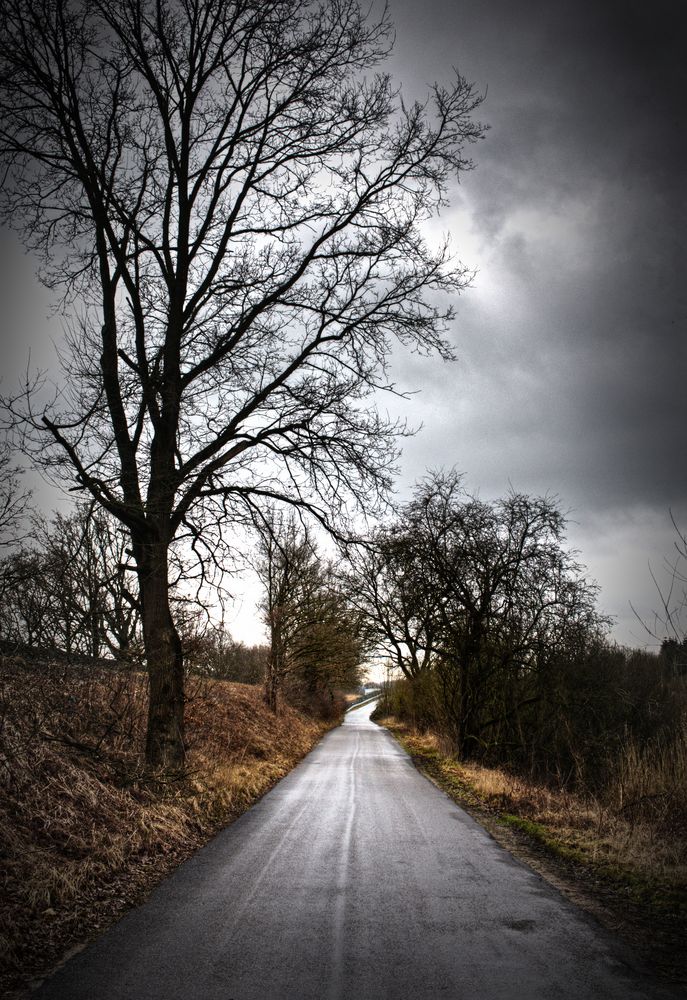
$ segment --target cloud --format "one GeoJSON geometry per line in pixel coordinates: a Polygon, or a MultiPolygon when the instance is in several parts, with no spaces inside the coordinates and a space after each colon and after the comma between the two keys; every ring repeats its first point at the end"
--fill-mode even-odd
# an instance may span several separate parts
{"type": "Polygon", "coordinates": [[[649,612],[655,597],[647,563],[659,564],[672,544],[668,507],[687,513],[684,430],[687,425],[687,328],[684,168],[687,157],[687,66],[681,49],[687,11],[664,0],[650,7],[635,0],[597,4],[558,0],[432,2],[419,9],[407,0],[396,0],[391,8],[398,30],[395,71],[413,94],[437,77],[446,79],[452,63],[488,92],[482,114],[492,127],[475,152],[477,167],[453,192],[453,210],[441,222],[453,231],[459,255],[478,270],[474,288],[459,299],[454,336],[460,362],[449,367],[399,355],[396,368],[407,387],[424,387],[409,410],[425,429],[405,447],[403,489],[428,466],[454,465],[467,472],[470,486],[494,497],[509,488],[555,493],[575,512],[574,541],[603,587],[602,603],[619,618],[623,640],[640,642],[641,632],[629,611],[628,599],[649,612]]]}
{"type": "Polygon", "coordinates": [[[0,321],[0,348],[2,363],[0,374],[2,379],[0,392],[11,393],[25,374],[29,360],[31,369],[39,368],[44,369],[55,368],[56,357],[51,336],[60,337],[61,329],[60,321],[51,315],[51,299],[49,293],[39,285],[34,276],[35,261],[24,253],[17,238],[5,228],[0,227],[0,300],[2,304],[2,315],[0,321]]]}

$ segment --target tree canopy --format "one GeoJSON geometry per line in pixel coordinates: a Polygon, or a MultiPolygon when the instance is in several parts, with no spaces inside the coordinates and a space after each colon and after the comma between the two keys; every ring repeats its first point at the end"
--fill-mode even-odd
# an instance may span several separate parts
{"type": "Polygon", "coordinates": [[[516,725],[522,706],[538,699],[547,682],[547,672],[558,656],[580,654],[604,633],[608,621],[595,609],[597,586],[585,578],[573,554],[565,546],[565,518],[554,498],[511,493],[493,502],[469,495],[457,473],[433,473],[416,487],[415,495],[388,527],[379,531],[374,547],[360,550],[348,583],[348,592],[367,621],[369,635],[411,681],[432,672],[436,680],[444,722],[463,756],[472,753],[486,740],[494,740],[516,725]]]}

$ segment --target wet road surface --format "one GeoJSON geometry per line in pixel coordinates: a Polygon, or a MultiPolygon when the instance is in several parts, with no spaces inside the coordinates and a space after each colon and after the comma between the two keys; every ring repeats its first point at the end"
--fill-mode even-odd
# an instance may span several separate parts
{"type": "Polygon", "coordinates": [[[592,922],[492,840],[484,830],[421,775],[388,733],[369,722],[370,704],[349,713],[343,726],[327,735],[317,748],[264,798],[159,886],[146,904],[130,912],[92,946],[71,960],[35,994],[41,1000],[411,1000],[512,1000],[657,1000],[675,995],[632,966],[630,956],[592,922]]]}

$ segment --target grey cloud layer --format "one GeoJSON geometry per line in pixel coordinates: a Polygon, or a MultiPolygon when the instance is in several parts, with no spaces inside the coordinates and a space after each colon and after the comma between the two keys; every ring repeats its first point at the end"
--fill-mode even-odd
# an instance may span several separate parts
{"type": "MultiPolygon", "coordinates": [[[[685,106],[687,75],[680,39],[685,33],[678,4],[608,4],[467,2],[429,5],[421,25],[409,4],[395,4],[404,77],[419,90],[455,46],[454,62],[489,90],[483,113],[492,128],[476,152],[478,166],[457,194],[457,225],[469,223],[480,269],[475,289],[461,302],[455,337],[468,373],[454,375],[456,393],[463,383],[469,401],[456,416],[456,441],[479,442],[480,465],[508,467],[510,476],[573,492],[607,506],[627,501],[673,503],[686,494],[684,464],[679,455],[687,415],[685,303],[685,106]],[[431,60],[433,37],[439,52],[431,60]],[[511,441],[522,448],[501,447],[511,441]]],[[[455,458],[461,466],[472,458],[470,447],[455,458]]]]}

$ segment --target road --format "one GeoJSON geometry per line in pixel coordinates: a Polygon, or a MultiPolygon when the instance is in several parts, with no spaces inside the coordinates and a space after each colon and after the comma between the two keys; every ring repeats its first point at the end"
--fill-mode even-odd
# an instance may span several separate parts
{"type": "Polygon", "coordinates": [[[127,915],[88,949],[73,958],[35,994],[42,1000],[380,1000],[502,1000],[656,1000],[674,996],[634,968],[621,947],[538,877],[497,845],[481,827],[422,776],[391,737],[369,720],[371,705],[351,711],[342,727],[328,734],[316,749],[263,799],[160,885],[147,902],[127,915]]]}

